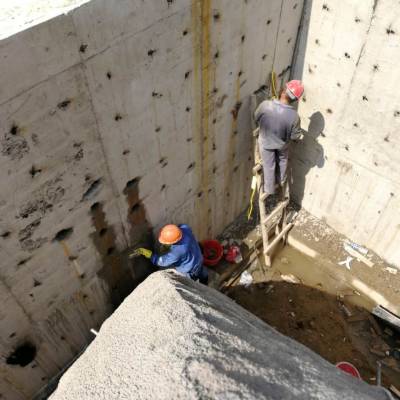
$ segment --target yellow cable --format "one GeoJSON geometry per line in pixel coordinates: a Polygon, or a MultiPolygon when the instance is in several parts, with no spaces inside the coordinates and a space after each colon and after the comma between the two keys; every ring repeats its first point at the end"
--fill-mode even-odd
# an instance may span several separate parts
{"type": "Polygon", "coordinates": [[[251,217],[253,210],[253,203],[254,197],[256,190],[256,188],[252,189],[252,191],[250,200],[250,204],[247,215],[247,219],[250,220],[251,218],[251,217]]]}
{"type": "Polygon", "coordinates": [[[275,85],[275,73],[273,70],[271,73],[271,77],[272,93],[273,97],[271,98],[277,98],[276,90],[275,85]]]}

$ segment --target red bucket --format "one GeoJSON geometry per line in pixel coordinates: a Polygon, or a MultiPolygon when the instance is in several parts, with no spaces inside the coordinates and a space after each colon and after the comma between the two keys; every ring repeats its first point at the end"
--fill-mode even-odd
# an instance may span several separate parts
{"type": "Polygon", "coordinates": [[[361,379],[361,376],[357,368],[352,364],[348,362],[344,361],[336,364],[336,367],[349,374],[355,377],[356,378],[361,379]]]}
{"type": "Polygon", "coordinates": [[[223,248],[221,244],[216,240],[206,240],[201,243],[203,252],[203,256],[204,260],[203,261],[206,266],[215,266],[221,259],[223,255],[223,248]]]}

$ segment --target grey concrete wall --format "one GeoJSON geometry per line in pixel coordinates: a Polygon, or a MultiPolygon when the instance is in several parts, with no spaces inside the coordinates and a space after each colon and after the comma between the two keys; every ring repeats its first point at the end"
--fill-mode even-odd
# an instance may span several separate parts
{"type": "Polygon", "coordinates": [[[133,287],[147,275],[146,267],[138,262],[128,266],[123,256],[129,246],[149,239],[149,234],[166,222],[189,223],[200,239],[217,234],[245,208],[248,201],[252,162],[251,155],[249,95],[265,83],[272,68],[283,76],[288,75],[303,3],[295,0],[251,1],[213,0],[202,1],[176,0],[172,1],[94,0],[71,11],[0,41],[1,72],[0,77],[0,177],[2,185],[0,196],[0,296],[3,306],[0,313],[0,393],[7,399],[29,399],[91,340],[90,328],[97,328],[133,287]]]}
{"type": "Polygon", "coordinates": [[[400,9],[398,1],[388,0],[344,1],[340,2],[316,0],[309,3],[297,56],[297,62],[293,77],[303,77],[306,89],[306,95],[299,107],[303,125],[309,132],[304,141],[295,147],[293,156],[294,192],[296,199],[302,202],[305,208],[317,217],[322,218],[335,229],[356,241],[372,249],[388,261],[400,267],[400,223],[400,189],[399,150],[400,106],[397,88],[400,74],[397,61],[400,57],[400,9]]]}

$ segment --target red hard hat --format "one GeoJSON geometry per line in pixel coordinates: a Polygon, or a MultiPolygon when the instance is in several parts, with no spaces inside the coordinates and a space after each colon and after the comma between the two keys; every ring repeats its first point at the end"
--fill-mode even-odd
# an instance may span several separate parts
{"type": "Polygon", "coordinates": [[[161,230],[159,236],[159,242],[166,245],[171,245],[176,243],[182,239],[182,231],[178,226],[171,224],[164,226],[161,230]]]}
{"type": "Polygon", "coordinates": [[[304,87],[301,81],[299,80],[290,80],[286,85],[286,92],[291,99],[294,100],[299,100],[301,96],[302,96],[304,91],[304,87]]]}

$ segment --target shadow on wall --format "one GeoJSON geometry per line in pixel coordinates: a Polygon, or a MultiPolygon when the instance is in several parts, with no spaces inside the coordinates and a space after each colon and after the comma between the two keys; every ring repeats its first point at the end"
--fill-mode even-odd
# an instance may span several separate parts
{"type": "Polygon", "coordinates": [[[318,137],[324,135],[325,121],[324,117],[321,112],[315,112],[310,118],[310,122],[307,130],[303,130],[304,138],[293,144],[290,159],[288,177],[289,175],[289,183],[290,197],[300,208],[304,197],[306,182],[306,177],[313,167],[322,168],[325,162],[324,150],[322,146],[318,141],[318,137]]]}
{"type": "MultiPolygon", "coordinates": [[[[304,138],[293,144],[291,148],[288,175],[290,197],[300,208],[304,199],[306,183],[306,178],[310,171],[313,167],[323,168],[325,161],[324,149],[318,141],[319,135],[324,136],[325,120],[323,114],[319,111],[312,114],[309,118],[308,130],[303,129],[304,138]]],[[[290,79],[298,79],[303,80],[303,75],[305,64],[305,56],[307,48],[309,28],[313,3],[313,0],[304,0],[303,12],[292,62],[292,69],[290,79]]],[[[304,81],[305,89],[305,94],[302,99],[303,103],[307,101],[307,81],[304,81]]]]}

